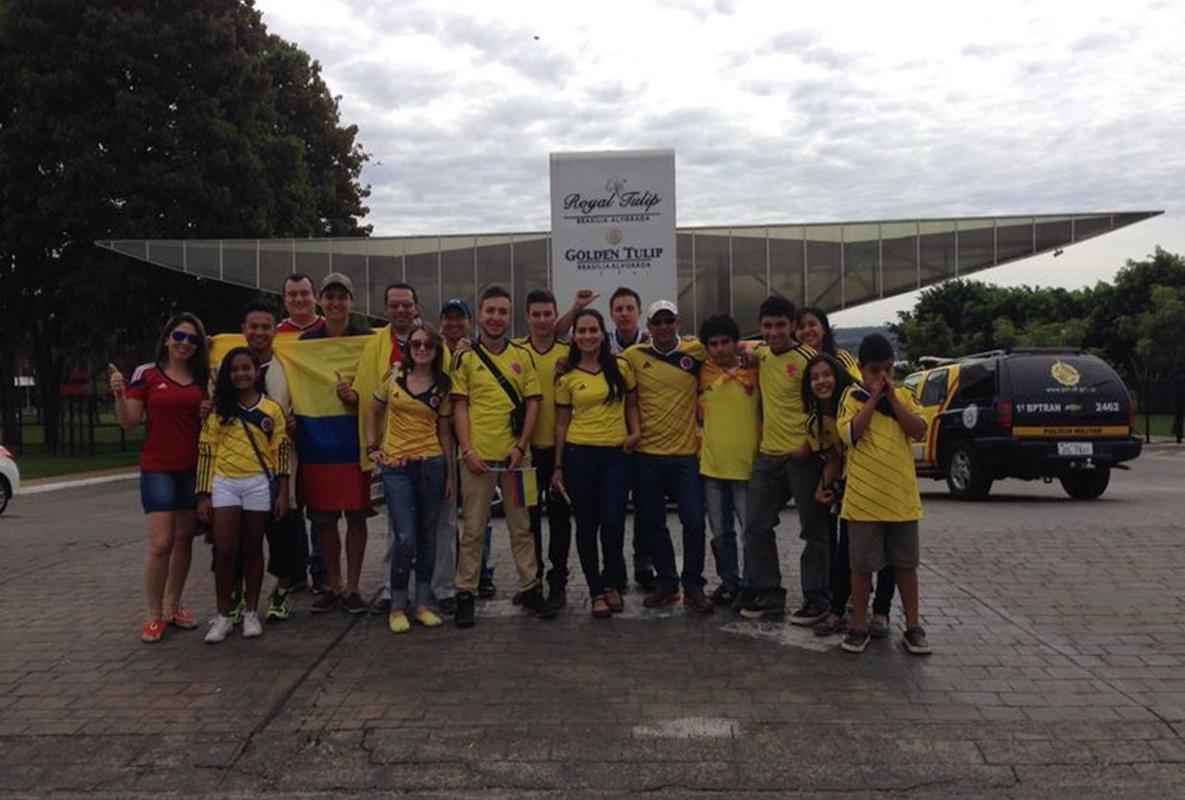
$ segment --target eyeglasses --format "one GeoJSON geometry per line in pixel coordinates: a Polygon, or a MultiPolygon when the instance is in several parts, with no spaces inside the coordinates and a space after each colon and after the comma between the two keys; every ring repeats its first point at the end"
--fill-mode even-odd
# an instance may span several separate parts
{"type": "Polygon", "coordinates": [[[409,349],[416,350],[430,351],[434,350],[436,346],[434,342],[421,340],[414,340],[409,343],[409,349]]]}
{"type": "Polygon", "coordinates": [[[179,330],[174,330],[171,334],[172,341],[179,343],[188,343],[196,347],[201,346],[202,339],[199,335],[186,333],[179,330]]]}

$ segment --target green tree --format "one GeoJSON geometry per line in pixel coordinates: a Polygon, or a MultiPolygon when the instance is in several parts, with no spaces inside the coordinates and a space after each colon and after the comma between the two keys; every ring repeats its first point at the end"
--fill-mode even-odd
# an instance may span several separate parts
{"type": "Polygon", "coordinates": [[[251,0],[103,0],[82,4],[69,0],[5,0],[0,7],[0,341],[0,384],[11,387],[14,353],[23,348],[33,353],[51,447],[58,407],[58,387],[67,359],[100,361],[123,343],[151,336],[181,297],[188,308],[206,307],[225,313],[242,291],[138,266],[93,247],[96,239],[366,235],[370,229],[362,224],[368,191],[358,180],[366,155],[356,140],[357,128],[341,125],[337,102],[321,78],[319,65],[299,48],[268,33],[251,0]]]}

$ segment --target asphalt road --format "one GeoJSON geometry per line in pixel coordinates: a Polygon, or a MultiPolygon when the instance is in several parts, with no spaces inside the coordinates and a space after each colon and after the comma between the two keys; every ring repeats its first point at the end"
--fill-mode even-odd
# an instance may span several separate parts
{"type": "MultiPolygon", "coordinates": [[[[311,616],[303,596],[292,621],[268,626],[262,639],[205,646],[200,631],[172,634],[156,647],[139,643],[144,532],[134,480],[17,497],[0,521],[6,578],[0,586],[0,795],[160,796],[363,796],[520,797],[544,794],[597,797],[644,793],[650,796],[1168,797],[1185,795],[1185,624],[1183,606],[1185,449],[1152,448],[1097,502],[1070,501],[1057,485],[1002,483],[984,504],[953,502],[939,483],[924,482],[922,594],[924,622],[936,654],[923,660],[904,653],[896,635],[856,657],[787,624],[754,625],[720,613],[706,618],[642,610],[639,595],[629,595],[626,615],[608,622],[591,619],[581,581],[570,588],[570,608],[552,623],[525,618],[509,603],[513,570],[503,530],[497,528],[499,599],[482,605],[475,630],[423,629],[395,638],[378,617],[311,616]]],[[[214,611],[208,549],[198,544],[186,601],[204,618],[214,611]]],[[[784,514],[780,540],[786,586],[798,586],[796,521],[784,514]]],[[[377,588],[385,517],[375,518],[363,584],[377,588]]]]}

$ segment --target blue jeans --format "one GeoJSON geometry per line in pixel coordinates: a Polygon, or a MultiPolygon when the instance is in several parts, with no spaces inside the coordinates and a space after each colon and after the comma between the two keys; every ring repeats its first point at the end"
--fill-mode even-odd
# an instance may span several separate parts
{"type": "Polygon", "coordinates": [[[676,591],[680,582],[671,536],[665,525],[665,500],[667,493],[675,498],[683,536],[683,557],[682,584],[685,590],[702,590],[704,583],[705,543],[704,497],[697,456],[675,456],[639,454],[637,458],[639,471],[638,519],[648,552],[652,555],[660,591],[676,591]]]}
{"type": "Polygon", "coordinates": [[[609,589],[619,589],[626,582],[626,569],[624,557],[625,497],[625,460],[623,451],[618,447],[579,445],[567,444],[564,450],[564,480],[568,494],[572,497],[576,523],[576,538],[578,554],[591,596],[595,598],[609,589]]]}
{"type": "Polygon", "coordinates": [[[741,587],[740,567],[738,555],[737,524],[744,530],[747,514],[748,482],[705,477],[703,479],[708,522],[712,532],[712,550],[716,563],[717,574],[726,589],[735,592],[741,587]]]}
{"type": "Polygon", "coordinates": [[[413,567],[416,579],[415,594],[417,605],[429,605],[435,556],[436,531],[445,499],[446,463],[443,455],[410,462],[399,468],[383,467],[382,475],[392,543],[390,578],[393,610],[404,609],[409,606],[408,586],[413,567]]]}

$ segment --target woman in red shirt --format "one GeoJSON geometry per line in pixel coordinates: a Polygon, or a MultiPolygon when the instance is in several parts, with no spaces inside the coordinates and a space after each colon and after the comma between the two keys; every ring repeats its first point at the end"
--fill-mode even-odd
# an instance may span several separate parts
{"type": "Polygon", "coordinates": [[[209,377],[209,352],[205,328],[195,315],[184,312],[173,317],[164,328],[154,361],[137,367],[129,384],[118,370],[111,369],[110,384],[120,425],[127,430],[143,422],[147,430],[140,461],[142,504],[148,520],[148,540],[145,574],[147,617],[140,637],[145,643],[159,642],[168,623],[185,630],[198,626],[193,612],[181,606],[182,591],[189,570],[195,526],[197,444],[201,426],[201,404],[206,400],[209,377]]]}

